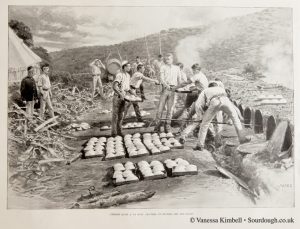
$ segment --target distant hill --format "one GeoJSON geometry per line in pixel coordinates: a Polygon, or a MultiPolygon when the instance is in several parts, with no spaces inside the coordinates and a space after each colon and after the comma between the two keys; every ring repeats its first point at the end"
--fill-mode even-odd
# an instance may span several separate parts
{"type": "MultiPolygon", "coordinates": [[[[56,52],[52,52],[51,56],[53,60],[54,69],[63,71],[76,72],[84,72],[88,71],[88,63],[92,60],[96,58],[100,58],[101,60],[105,60],[111,50],[113,57],[119,58],[117,49],[119,51],[123,59],[134,60],[138,54],[141,58],[148,58],[145,39],[144,37],[114,45],[106,46],[95,46],[83,47],[72,49],[64,50],[56,52]]],[[[170,52],[175,54],[175,49],[179,41],[188,36],[199,34],[203,31],[203,28],[185,28],[181,29],[174,29],[164,30],[160,32],[161,41],[162,53],[170,52]]],[[[150,58],[156,58],[160,51],[159,48],[159,33],[153,34],[146,37],[150,58]]]]}
{"type": "MultiPolygon", "coordinates": [[[[192,63],[199,62],[202,66],[208,70],[217,71],[232,68],[242,69],[247,63],[253,65],[265,74],[276,78],[277,77],[292,75],[292,13],[291,9],[285,8],[271,8],[256,13],[227,19],[204,27],[198,27],[178,29],[170,29],[166,31],[161,31],[162,52],[165,53],[169,52],[174,53],[176,59],[182,62],[189,67],[192,63]]],[[[56,52],[51,53],[55,69],[73,72],[84,72],[88,70],[87,65],[94,58],[99,57],[104,61],[110,50],[114,52],[116,58],[117,47],[123,57],[132,60],[138,55],[147,58],[147,53],[145,43],[145,38],[138,39],[122,43],[117,45],[105,46],[84,47],[56,52]]],[[[147,40],[151,57],[156,57],[159,52],[159,41],[158,34],[148,35],[147,40]]]]}

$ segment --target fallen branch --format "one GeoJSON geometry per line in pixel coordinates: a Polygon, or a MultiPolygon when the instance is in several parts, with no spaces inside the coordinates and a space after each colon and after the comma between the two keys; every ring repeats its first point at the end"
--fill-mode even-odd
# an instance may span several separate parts
{"type": "Polygon", "coordinates": [[[136,192],[132,192],[115,196],[111,197],[107,199],[100,199],[94,203],[77,203],[72,206],[72,208],[82,208],[87,209],[104,208],[108,208],[112,206],[115,206],[128,203],[134,202],[147,200],[148,199],[155,195],[155,191],[140,191],[136,192]]]}
{"type": "Polygon", "coordinates": [[[53,117],[47,120],[34,129],[35,132],[37,132],[44,127],[49,123],[50,123],[58,118],[58,116],[54,116],[56,117],[53,117]]]}
{"type": "Polygon", "coordinates": [[[64,159],[58,158],[55,158],[51,159],[41,160],[37,163],[40,165],[41,165],[52,163],[63,162],[66,160],[64,159]]]}
{"type": "Polygon", "coordinates": [[[69,161],[68,160],[66,164],[69,165],[77,160],[82,157],[82,153],[78,153],[77,155],[70,160],[69,161]]]}

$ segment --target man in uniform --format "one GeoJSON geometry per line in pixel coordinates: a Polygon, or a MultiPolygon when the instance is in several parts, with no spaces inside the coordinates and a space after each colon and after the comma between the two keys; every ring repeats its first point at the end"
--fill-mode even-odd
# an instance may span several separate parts
{"type": "Polygon", "coordinates": [[[40,75],[38,85],[41,97],[40,100],[40,116],[43,120],[44,116],[46,106],[51,117],[54,117],[54,112],[51,100],[52,97],[51,84],[49,77],[49,70],[50,72],[49,64],[46,63],[41,66],[42,74],[40,75]]]}
{"type": "Polygon", "coordinates": [[[34,104],[37,99],[38,99],[37,94],[37,89],[35,81],[33,77],[34,73],[34,68],[31,66],[30,65],[27,69],[28,75],[24,78],[23,78],[21,82],[21,86],[20,90],[22,99],[26,105],[26,110],[27,114],[31,117],[33,116],[34,108],[34,104]]]}
{"type": "Polygon", "coordinates": [[[175,93],[173,90],[179,83],[181,78],[181,74],[180,69],[179,67],[173,64],[173,56],[172,54],[168,54],[167,56],[166,54],[166,64],[161,66],[160,71],[159,80],[162,85],[162,89],[159,102],[158,109],[156,117],[157,121],[156,128],[155,126],[154,131],[159,132],[162,123],[161,121],[162,115],[165,105],[167,105],[166,118],[167,119],[165,127],[165,132],[170,132],[171,130],[171,118],[175,101],[175,93]]]}
{"type": "Polygon", "coordinates": [[[118,72],[115,79],[113,82],[113,86],[114,94],[113,98],[112,117],[112,125],[111,132],[112,136],[121,135],[122,135],[122,125],[126,103],[125,98],[126,93],[130,90],[130,75],[129,73],[131,68],[129,63],[127,62],[129,61],[123,61],[122,66],[122,68],[119,73],[118,72]]]}
{"type": "Polygon", "coordinates": [[[95,93],[98,86],[98,92],[102,98],[104,98],[103,87],[101,79],[101,66],[104,70],[105,68],[105,67],[103,63],[99,59],[95,59],[94,61],[90,63],[90,65],[92,73],[93,78],[92,93],[92,100],[94,99],[95,93]]]}

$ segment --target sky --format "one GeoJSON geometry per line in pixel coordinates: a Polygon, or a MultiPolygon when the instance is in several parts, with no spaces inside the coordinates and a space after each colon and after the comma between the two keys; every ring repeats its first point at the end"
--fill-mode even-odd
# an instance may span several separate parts
{"type": "Polygon", "coordinates": [[[262,8],[244,8],[198,7],[81,7],[27,6],[9,6],[9,19],[15,19],[23,22],[30,28],[33,35],[34,45],[46,48],[49,52],[85,46],[102,45],[108,45],[115,44],[134,39],[166,29],[199,26],[215,22],[226,18],[248,14],[263,10],[262,8]]]}

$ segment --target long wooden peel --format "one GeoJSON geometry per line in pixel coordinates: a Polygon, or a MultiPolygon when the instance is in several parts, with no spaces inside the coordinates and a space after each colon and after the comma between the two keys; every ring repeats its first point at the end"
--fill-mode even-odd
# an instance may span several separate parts
{"type": "Polygon", "coordinates": [[[245,182],[227,170],[226,169],[216,165],[217,166],[215,166],[218,171],[227,177],[232,179],[239,185],[251,194],[256,197],[258,197],[257,194],[255,194],[245,182]]]}
{"type": "MultiPolygon", "coordinates": [[[[199,121],[186,119],[170,119],[162,118],[158,120],[165,121],[169,121],[167,120],[173,121],[188,122],[193,122],[202,123],[202,120],[199,121]]],[[[233,124],[222,122],[217,122],[213,121],[209,123],[218,124],[224,124],[231,125],[233,124]]]]}

